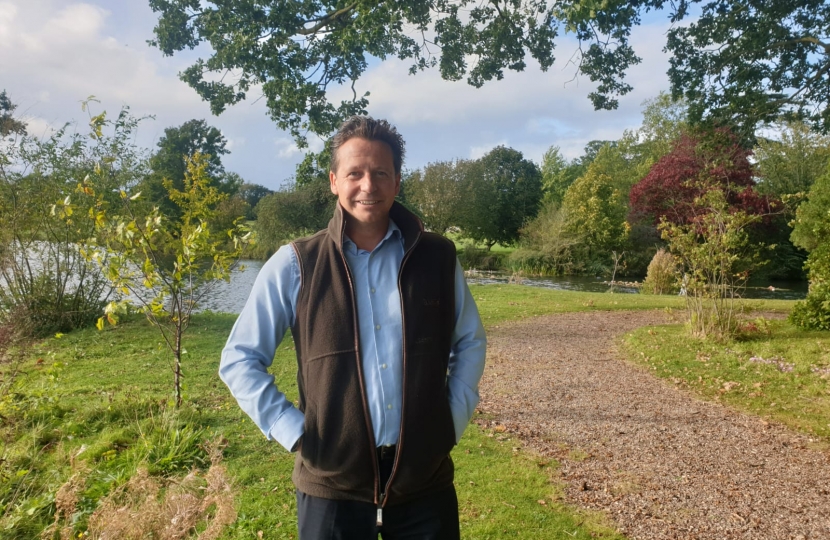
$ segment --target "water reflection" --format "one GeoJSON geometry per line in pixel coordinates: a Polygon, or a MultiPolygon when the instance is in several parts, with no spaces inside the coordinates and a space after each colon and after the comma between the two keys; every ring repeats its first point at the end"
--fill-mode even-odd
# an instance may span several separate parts
{"type": "MultiPolygon", "coordinates": [[[[199,308],[232,313],[239,313],[244,306],[256,278],[264,263],[264,261],[242,261],[243,269],[234,270],[230,282],[218,282],[206,300],[201,303],[199,308]]],[[[514,279],[510,274],[490,272],[467,272],[467,282],[473,284],[506,284],[519,281],[524,285],[554,289],[591,292],[607,292],[610,286],[603,279],[583,276],[551,277],[523,277],[519,280],[514,279]]],[[[747,287],[742,295],[746,298],[773,299],[802,299],[807,293],[807,282],[766,282],[762,284],[753,284],[747,287]]],[[[615,290],[620,293],[638,293],[638,288],[624,285],[615,285],[615,290]]]]}

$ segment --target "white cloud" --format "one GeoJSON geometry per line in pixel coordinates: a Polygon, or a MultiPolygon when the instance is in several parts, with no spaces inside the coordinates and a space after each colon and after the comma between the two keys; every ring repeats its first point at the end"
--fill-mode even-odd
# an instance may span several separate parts
{"type": "Polygon", "coordinates": [[[245,145],[246,141],[245,137],[226,137],[226,149],[232,152],[243,147],[245,145]]]}
{"type": "Polygon", "coordinates": [[[27,133],[32,136],[41,138],[51,136],[56,130],[52,123],[42,118],[33,117],[24,119],[27,126],[27,133]]]}
{"type": "Polygon", "coordinates": [[[293,139],[286,137],[281,137],[274,140],[274,144],[277,150],[277,157],[284,159],[289,159],[301,155],[302,151],[298,148],[293,139]]]}

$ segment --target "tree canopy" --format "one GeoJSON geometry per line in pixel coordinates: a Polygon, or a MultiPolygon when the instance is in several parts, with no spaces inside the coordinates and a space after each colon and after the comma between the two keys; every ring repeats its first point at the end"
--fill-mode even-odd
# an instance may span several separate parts
{"type": "Polygon", "coordinates": [[[734,134],[724,129],[709,133],[685,133],[675,144],[673,150],[658,161],[650,170],[646,176],[631,189],[630,196],[631,209],[636,216],[649,218],[656,223],[663,218],[669,222],[679,224],[687,224],[696,220],[700,212],[700,208],[695,201],[712,188],[721,189],[730,208],[745,210],[749,214],[762,214],[769,213],[771,202],[760,196],[754,188],[754,170],[749,158],[751,151],[744,148],[739,144],[734,134]]]}
{"type": "Polygon", "coordinates": [[[509,244],[518,240],[520,228],[536,216],[542,196],[541,174],[535,163],[524,158],[522,152],[502,146],[498,146],[479,159],[472,163],[464,175],[465,181],[463,212],[460,225],[465,235],[476,241],[485,243],[490,247],[496,243],[509,244]]]}
{"type": "Polygon", "coordinates": [[[164,135],[157,143],[158,151],[150,157],[149,164],[152,172],[143,182],[142,188],[150,202],[160,205],[166,214],[178,216],[178,207],[168,199],[168,190],[163,186],[164,179],[171,180],[175,189],[183,189],[185,180],[187,159],[198,153],[205,157],[205,172],[212,186],[227,194],[234,194],[244,181],[236,174],[226,172],[222,163],[222,156],[231,152],[226,148],[227,142],[220,130],[207,124],[205,120],[192,119],[179,126],[165,128],[164,135]]]}
{"type": "Polygon", "coordinates": [[[469,161],[457,160],[453,162],[448,161],[431,163],[425,166],[423,171],[416,171],[407,177],[404,189],[407,201],[414,207],[429,230],[444,234],[452,226],[457,225],[460,212],[464,204],[463,193],[467,173],[470,169],[469,161]]]}
{"type": "Polygon", "coordinates": [[[759,192],[781,198],[796,194],[806,194],[817,178],[824,174],[830,161],[830,136],[818,134],[810,130],[807,125],[800,122],[786,122],[780,126],[780,132],[777,138],[760,138],[754,152],[757,159],[760,181],[758,187],[759,192]]]}
{"type": "Polygon", "coordinates": [[[210,106],[215,115],[246,98],[253,89],[264,98],[270,115],[280,128],[290,131],[303,147],[307,131],[327,136],[344,116],[365,112],[369,94],[357,95],[355,83],[367,69],[371,58],[411,60],[411,73],[437,66],[445,80],[466,80],[475,87],[504,76],[505,70],[524,71],[529,54],[544,71],[553,65],[556,42],[566,33],[577,37],[576,71],[598,84],[589,97],[596,109],[614,109],[632,87],[626,80],[627,69],[641,61],[629,40],[645,13],[660,11],[674,24],[667,34],[665,49],[671,56],[669,74],[673,97],[686,97],[692,122],[708,117],[754,125],[787,113],[802,117],[825,132],[830,130],[830,113],[826,107],[830,93],[830,6],[821,0],[803,0],[784,2],[740,0],[635,0],[630,2],[502,0],[481,3],[470,0],[418,0],[414,2],[372,2],[321,0],[297,0],[289,4],[275,0],[235,2],[184,0],[149,0],[150,7],[160,16],[151,43],[167,55],[206,45],[212,50],[179,74],[210,106]],[[352,97],[337,104],[329,102],[327,91],[337,85],[352,86],[352,97]]]}

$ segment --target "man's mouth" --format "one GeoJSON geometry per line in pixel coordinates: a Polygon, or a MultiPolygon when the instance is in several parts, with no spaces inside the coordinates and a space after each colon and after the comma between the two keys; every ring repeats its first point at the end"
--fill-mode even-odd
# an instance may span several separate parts
{"type": "Polygon", "coordinates": [[[359,200],[361,201],[357,201],[356,200],[357,204],[364,205],[373,205],[378,204],[382,201],[376,200],[359,200]]]}

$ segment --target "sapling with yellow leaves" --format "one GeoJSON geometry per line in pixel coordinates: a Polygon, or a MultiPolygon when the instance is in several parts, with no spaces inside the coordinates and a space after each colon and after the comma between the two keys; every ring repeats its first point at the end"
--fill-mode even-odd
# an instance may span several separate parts
{"type": "MultiPolygon", "coordinates": [[[[174,378],[175,402],[177,407],[182,403],[182,356],[187,353],[182,340],[194,310],[219,280],[229,280],[231,271],[238,262],[243,248],[252,238],[241,217],[225,230],[211,230],[211,224],[217,204],[227,197],[213,186],[207,173],[208,156],[198,153],[186,157],[186,173],[183,189],[178,190],[169,179],[163,182],[169,199],[181,209],[181,218],[172,219],[164,215],[158,207],[146,208],[140,204],[141,193],[124,186],[115,200],[99,188],[96,175],[88,175],[77,187],[77,197],[89,197],[95,200],[85,218],[93,220],[95,234],[82,243],[81,250],[85,257],[97,263],[122,297],[106,305],[104,314],[98,321],[98,328],[102,331],[106,324],[116,325],[120,316],[132,307],[146,316],[149,322],[157,328],[173,357],[171,368],[174,378]]],[[[69,197],[55,204],[55,211],[67,219],[82,219],[74,212],[75,204],[69,197]]]]}

